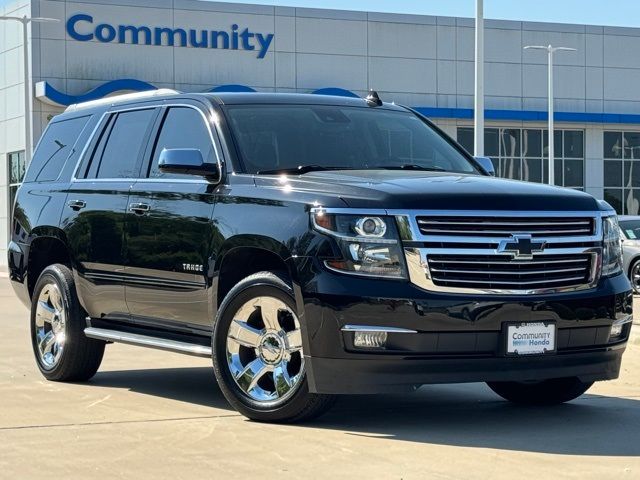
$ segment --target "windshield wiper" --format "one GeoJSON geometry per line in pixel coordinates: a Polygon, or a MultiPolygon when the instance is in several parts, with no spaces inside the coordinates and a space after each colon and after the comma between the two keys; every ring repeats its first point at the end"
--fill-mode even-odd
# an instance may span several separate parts
{"type": "Polygon", "coordinates": [[[392,165],[384,166],[386,165],[376,166],[371,167],[376,168],[388,170],[405,170],[428,171],[432,171],[443,172],[447,170],[443,168],[436,166],[424,166],[416,164],[405,164],[401,165],[392,165]]]}
{"type": "Polygon", "coordinates": [[[268,170],[263,170],[257,171],[257,174],[264,174],[268,175],[273,174],[303,174],[311,172],[319,171],[340,170],[352,170],[352,168],[343,166],[333,166],[311,165],[299,165],[301,166],[293,167],[276,169],[268,170]]]}

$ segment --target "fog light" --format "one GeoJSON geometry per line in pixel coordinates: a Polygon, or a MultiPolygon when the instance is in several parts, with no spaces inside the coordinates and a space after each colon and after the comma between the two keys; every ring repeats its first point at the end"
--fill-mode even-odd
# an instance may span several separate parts
{"type": "Polygon", "coordinates": [[[610,332],[610,341],[615,340],[622,336],[624,330],[624,326],[628,323],[632,323],[632,316],[631,315],[615,321],[612,326],[610,332]]]}
{"type": "Polygon", "coordinates": [[[385,348],[387,339],[387,332],[364,331],[354,332],[354,346],[360,348],[385,348]]]}
{"type": "Polygon", "coordinates": [[[611,328],[610,337],[614,338],[615,337],[619,337],[622,333],[623,328],[623,324],[614,324],[611,328]]]}

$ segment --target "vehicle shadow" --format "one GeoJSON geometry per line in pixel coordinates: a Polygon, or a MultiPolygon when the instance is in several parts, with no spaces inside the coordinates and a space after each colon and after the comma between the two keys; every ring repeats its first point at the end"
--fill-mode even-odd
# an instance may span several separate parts
{"type": "Polygon", "coordinates": [[[316,428],[345,429],[351,435],[445,445],[570,455],[613,456],[640,456],[640,401],[632,398],[621,398],[586,394],[571,403],[550,407],[533,407],[514,405],[499,398],[484,384],[460,384],[456,385],[432,385],[423,387],[413,394],[374,396],[364,399],[352,396],[343,398],[333,411],[309,425],[316,428]]]}
{"type": "MultiPolygon", "coordinates": [[[[371,396],[340,396],[338,402],[330,412],[315,421],[299,424],[297,428],[327,429],[344,431],[347,435],[445,445],[571,455],[614,456],[640,456],[640,400],[587,394],[570,403],[551,407],[527,407],[514,405],[499,398],[483,384],[428,385],[413,393],[371,396]]],[[[127,389],[134,392],[233,411],[224,398],[209,367],[113,371],[99,372],[90,383],[99,386],[127,389]]]]}
{"type": "Polygon", "coordinates": [[[112,371],[100,371],[91,379],[91,385],[103,387],[127,389],[132,392],[175,400],[210,407],[233,411],[221,392],[214,377],[213,369],[209,367],[189,367],[185,368],[170,368],[112,371]]]}

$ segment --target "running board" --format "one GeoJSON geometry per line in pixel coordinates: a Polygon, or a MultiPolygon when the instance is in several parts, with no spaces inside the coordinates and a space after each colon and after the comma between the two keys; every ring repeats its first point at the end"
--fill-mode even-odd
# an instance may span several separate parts
{"type": "Polygon", "coordinates": [[[87,327],[84,331],[85,335],[89,338],[152,348],[201,357],[206,357],[210,358],[212,355],[212,351],[211,347],[185,342],[144,335],[119,331],[93,327],[87,327]]]}

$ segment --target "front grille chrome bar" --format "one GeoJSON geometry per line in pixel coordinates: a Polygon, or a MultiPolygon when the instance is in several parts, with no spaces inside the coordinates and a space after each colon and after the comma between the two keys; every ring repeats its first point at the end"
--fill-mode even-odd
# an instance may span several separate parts
{"type": "Polygon", "coordinates": [[[544,270],[520,271],[515,272],[491,270],[470,270],[448,269],[432,268],[431,266],[430,271],[433,273],[457,273],[473,275],[475,274],[496,275],[525,275],[552,274],[585,271],[585,268],[572,268],[566,269],[544,270]]]}
{"type": "Polygon", "coordinates": [[[485,217],[475,216],[464,217],[460,216],[417,216],[416,220],[420,233],[429,236],[498,236],[511,235],[515,233],[526,233],[536,237],[542,236],[555,237],[577,236],[592,235],[594,228],[594,219],[589,217],[566,217],[551,219],[544,217],[533,217],[528,218],[492,216],[485,217]]]}
{"type": "MultiPolygon", "coordinates": [[[[510,281],[495,281],[477,280],[473,280],[473,283],[480,284],[485,284],[489,285],[494,284],[517,286],[528,285],[542,285],[550,283],[556,283],[568,281],[574,281],[583,280],[584,278],[582,275],[577,277],[570,277],[559,279],[553,279],[534,281],[524,281],[520,282],[510,281]]],[[[456,283],[463,283],[467,284],[472,282],[463,280],[446,280],[447,282],[456,283]]],[[[432,277],[436,281],[440,279],[432,277]]]]}
{"type": "Polygon", "coordinates": [[[460,294],[532,295],[569,292],[590,289],[595,287],[600,276],[602,255],[600,247],[592,247],[569,249],[561,249],[562,253],[558,255],[563,260],[547,260],[557,255],[545,252],[545,261],[539,261],[540,265],[559,265],[553,262],[572,262],[581,266],[574,268],[557,268],[537,269],[536,254],[531,262],[520,261],[516,262],[502,261],[482,264],[477,259],[478,255],[466,251],[468,258],[468,265],[483,265],[492,269],[453,268],[445,269],[430,266],[448,261],[447,265],[461,264],[466,262],[459,253],[455,253],[456,260],[442,260],[447,256],[446,249],[438,250],[437,261],[429,262],[429,253],[435,250],[416,247],[404,247],[405,255],[410,281],[426,291],[460,294]],[[494,270],[496,264],[513,270],[494,270]],[[517,270],[523,266],[536,267],[531,270],[517,270]],[[566,256],[576,255],[576,260],[567,260],[566,256]]]}

